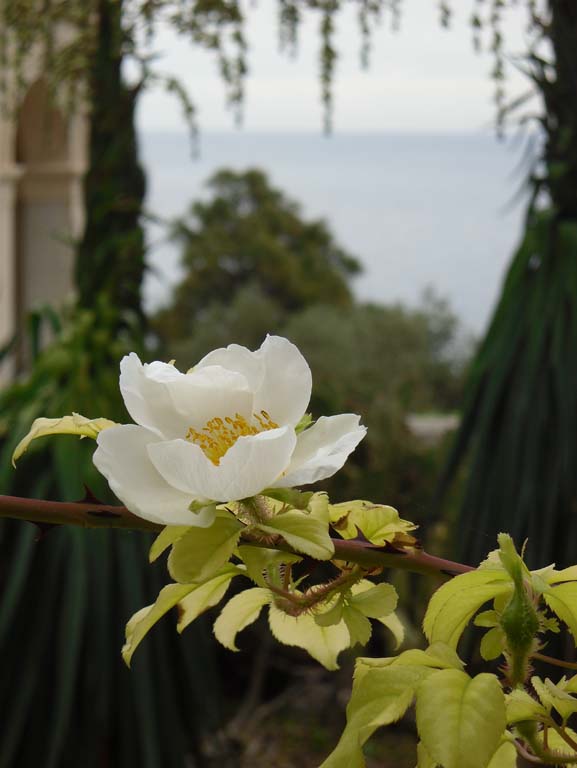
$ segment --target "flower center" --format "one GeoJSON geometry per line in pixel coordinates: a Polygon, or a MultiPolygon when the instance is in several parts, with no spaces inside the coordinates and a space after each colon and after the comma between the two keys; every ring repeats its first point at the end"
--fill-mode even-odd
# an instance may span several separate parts
{"type": "Polygon", "coordinates": [[[224,418],[217,417],[210,419],[200,431],[189,428],[185,439],[198,445],[213,464],[219,465],[221,459],[231,447],[235,444],[239,437],[253,435],[279,427],[278,423],[274,422],[266,411],[261,410],[259,414],[253,414],[257,424],[247,422],[245,418],[236,412],[234,418],[228,416],[224,418]]]}

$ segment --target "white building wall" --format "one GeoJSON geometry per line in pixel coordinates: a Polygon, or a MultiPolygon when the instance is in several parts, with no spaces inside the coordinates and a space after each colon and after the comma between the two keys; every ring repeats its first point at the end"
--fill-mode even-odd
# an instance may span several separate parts
{"type": "MultiPolygon", "coordinates": [[[[46,304],[58,305],[73,292],[73,240],[81,235],[83,223],[82,181],[87,165],[87,122],[80,113],[66,119],[49,102],[41,80],[35,79],[32,60],[29,79],[31,87],[13,117],[0,119],[0,349],[12,338],[28,311],[46,304]]],[[[0,381],[5,381],[13,375],[18,358],[17,353],[9,363],[0,364],[0,381]]]]}

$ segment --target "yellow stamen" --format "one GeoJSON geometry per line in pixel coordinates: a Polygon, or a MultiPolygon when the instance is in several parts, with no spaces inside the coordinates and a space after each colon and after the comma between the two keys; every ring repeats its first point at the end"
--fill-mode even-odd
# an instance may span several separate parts
{"type": "Polygon", "coordinates": [[[216,417],[208,421],[206,425],[199,431],[189,427],[185,439],[194,443],[200,447],[213,464],[218,466],[222,457],[236,442],[239,437],[253,435],[279,427],[278,423],[274,422],[266,411],[261,410],[259,414],[253,414],[257,424],[251,424],[237,412],[233,418],[229,416],[224,418],[216,417]]]}

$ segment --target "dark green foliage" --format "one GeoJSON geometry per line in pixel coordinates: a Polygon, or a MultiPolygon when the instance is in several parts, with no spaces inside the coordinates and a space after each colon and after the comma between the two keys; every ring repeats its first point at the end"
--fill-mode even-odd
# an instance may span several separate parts
{"type": "Polygon", "coordinates": [[[144,236],[140,220],[145,191],[144,175],[139,163],[134,117],[138,88],[129,88],[124,84],[121,71],[123,38],[121,30],[122,3],[117,0],[99,0],[97,40],[90,75],[89,145],[90,165],[84,184],[84,208],[88,212],[85,230],[77,251],[75,279],[81,307],[95,307],[100,295],[105,295],[113,305],[142,314],[140,290],[144,272],[144,236]]]}
{"type": "Polygon", "coordinates": [[[299,206],[273,187],[263,172],[255,169],[243,172],[222,169],[207,182],[213,197],[207,202],[194,202],[187,218],[177,222],[174,227],[174,239],[183,246],[182,265],[186,271],[185,279],[176,287],[171,306],[159,314],[155,325],[165,339],[176,339],[188,336],[197,322],[213,304],[228,305],[242,286],[253,284],[283,311],[293,311],[316,302],[347,306],[352,302],[348,280],[361,270],[358,261],[337,245],[327,225],[322,221],[306,221],[301,216],[299,206]]]}
{"type": "Polygon", "coordinates": [[[445,484],[469,449],[470,453],[470,471],[458,534],[458,543],[464,560],[476,563],[483,557],[498,532],[506,529],[517,542],[529,537],[528,558],[534,564],[556,561],[560,565],[570,564],[577,555],[577,518],[575,514],[577,487],[577,305],[577,223],[558,219],[549,212],[532,216],[524,239],[511,265],[499,304],[487,335],[471,367],[462,425],[445,478],[445,484]]]}
{"type": "MultiPolygon", "coordinates": [[[[0,768],[99,768],[106,766],[162,768],[184,768],[186,756],[197,751],[202,730],[214,730],[218,722],[218,682],[208,633],[204,624],[178,638],[171,617],[142,651],[130,672],[120,658],[124,624],[134,611],[153,601],[167,579],[163,564],[151,568],[146,559],[151,537],[142,534],[74,529],[39,530],[30,524],[5,521],[0,524],[0,654],[4,662],[0,684],[1,717],[0,768]]],[[[117,313],[101,300],[95,310],[75,311],[64,322],[60,336],[36,359],[31,376],[0,393],[0,494],[75,500],[85,496],[83,480],[100,499],[112,498],[105,483],[92,466],[93,440],[65,437],[38,442],[13,470],[10,464],[11,450],[36,416],[58,416],[75,410],[89,416],[104,414],[116,420],[128,420],[118,391],[118,361],[138,335],[129,316],[119,324],[117,313]]]]}
{"type": "Polygon", "coordinates": [[[533,564],[557,561],[558,565],[572,563],[577,555],[577,520],[575,510],[577,487],[577,398],[575,385],[577,366],[577,102],[573,96],[577,74],[577,6],[570,0],[549,0],[539,27],[541,37],[550,40],[550,60],[545,60],[532,49],[527,56],[528,73],[543,99],[546,111],[540,121],[544,134],[543,149],[530,180],[533,190],[524,238],[513,260],[490,327],[470,370],[462,426],[441,486],[445,489],[469,451],[470,467],[458,538],[461,556],[475,564],[484,555],[498,531],[507,530],[518,542],[529,536],[528,559],[533,564]],[[545,199],[550,209],[539,212],[536,201],[545,199]]]}

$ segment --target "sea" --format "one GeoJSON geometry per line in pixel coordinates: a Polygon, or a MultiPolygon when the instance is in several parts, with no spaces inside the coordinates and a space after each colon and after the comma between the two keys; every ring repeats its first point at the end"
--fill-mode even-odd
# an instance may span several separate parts
{"type": "Polygon", "coordinates": [[[143,133],[140,150],[148,176],[147,212],[148,216],[149,271],[145,289],[147,307],[152,310],[166,303],[181,273],[179,250],[166,239],[166,223],[184,214],[195,200],[207,198],[206,180],[220,168],[265,170],[274,185],[299,204],[304,218],[326,220],[339,243],[362,262],[363,272],[354,282],[354,292],[360,301],[418,305],[425,290],[431,286],[439,296],[446,299],[466,330],[479,337],[490,318],[505,272],[521,234],[526,203],[524,148],[520,140],[499,141],[489,132],[459,135],[397,134],[362,134],[248,133],[240,131],[224,133],[202,133],[195,149],[187,133],[143,133]]]}

